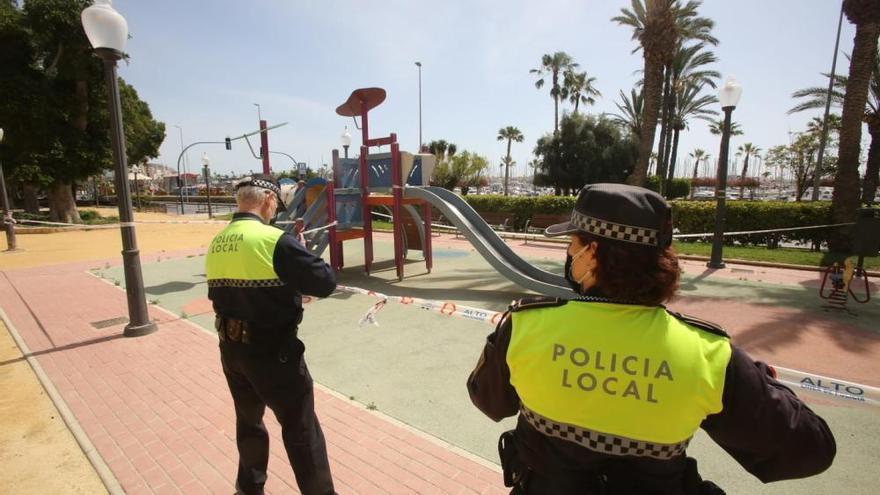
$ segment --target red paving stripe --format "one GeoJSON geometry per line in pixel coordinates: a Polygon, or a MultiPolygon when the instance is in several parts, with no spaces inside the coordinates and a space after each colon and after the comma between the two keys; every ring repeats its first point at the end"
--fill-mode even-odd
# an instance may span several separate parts
{"type": "MultiPolygon", "coordinates": [[[[233,409],[219,363],[215,340],[186,321],[177,320],[151,307],[151,316],[160,320],[160,330],[154,334],[136,339],[116,338],[122,331],[121,325],[96,331],[89,323],[127,314],[124,292],[84,272],[97,264],[89,262],[11,271],[6,274],[39,320],[38,324],[5,278],[0,278],[0,299],[9,318],[35,355],[90,439],[127,493],[224,493],[232,490],[237,460],[233,409]]],[[[500,473],[379,415],[353,405],[316,386],[315,393],[317,413],[324,428],[337,489],[343,493],[502,493],[500,473]]],[[[267,492],[288,493],[295,491],[295,479],[283,453],[280,432],[268,413],[267,420],[273,446],[267,492]]]]}

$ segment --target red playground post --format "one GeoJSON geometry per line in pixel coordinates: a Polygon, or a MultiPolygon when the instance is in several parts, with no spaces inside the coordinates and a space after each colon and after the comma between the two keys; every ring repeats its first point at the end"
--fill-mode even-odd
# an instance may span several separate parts
{"type": "MultiPolygon", "coordinates": [[[[342,267],[342,241],[360,237],[364,239],[365,273],[370,274],[374,255],[372,237],[372,217],[371,206],[378,205],[391,207],[392,217],[395,267],[398,280],[403,279],[405,258],[403,208],[404,204],[421,204],[424,218],[425,245],[421,247],[425,255],[426,265],[429,273],[432,265],[430,235],[430,206],[420,200],[402,198],[405,181],[402,171],[403,167],[396,132],[384,137],[370,138],[368,112],[383,102],[386,96],[385,90],[381,88],[363,88],[353,91],[348,100],[335,110],[338,115],[346,117],[360,117],[360,128],[362,135],[362,142],[358,164],[361,205],[363,224],[362,230],[351,229],[341,232],[335,229],[331,230],[330,244],[331,264],[337,270],[342,267]],[[381,193],[371,194],[370,182],[369,148],[390,145],[391,153],[391,189],[390,194],[381,193]]],[[[335,187],[339,185],[338,151],[334,151],[334,176],[336,180],[335,187]]],[[[332,211],[331,222],[336,217],[335,204],[332,211]]]]}

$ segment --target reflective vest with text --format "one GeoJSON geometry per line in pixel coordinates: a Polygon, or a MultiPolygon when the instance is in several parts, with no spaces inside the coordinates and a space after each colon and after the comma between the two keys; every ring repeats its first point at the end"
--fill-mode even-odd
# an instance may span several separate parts
{"type": "Polygon", "coordinates": [[[512,312],[512,333],[506,358],[511,374],[511,382],[525,407],[543,417],[562,424],[641,441],[671,444],[688,440],[699,427],[705,417],[721,411],[725,374],[731,352],[728,339],[687,324],[668,314],[665,308],[611,303],[573,301],[563,306],[512,312]]]}

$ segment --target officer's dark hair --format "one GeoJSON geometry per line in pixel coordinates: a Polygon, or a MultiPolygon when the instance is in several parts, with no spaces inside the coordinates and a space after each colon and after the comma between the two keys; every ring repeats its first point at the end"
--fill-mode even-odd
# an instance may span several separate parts
{"type": "Polygon", "coordinates": [[[583,246],[595,241],[597,245],[595,256],[597,263],[594,272],[598,286],[607,297],[631,302],[643,305],[660,305],[671,299],[678,290],[681,271],[676,253],[671,247],[661,248],[613,240],[581,232],[576,233],[583,246]]]}

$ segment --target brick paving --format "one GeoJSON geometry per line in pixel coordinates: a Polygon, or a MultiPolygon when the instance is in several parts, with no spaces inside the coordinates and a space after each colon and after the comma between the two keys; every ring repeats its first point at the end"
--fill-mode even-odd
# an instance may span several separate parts
{"type": "MultiPolygon", "coordinates": [[[[216,339],[192,324],[151,307],[151,316],[159,320],[159,331],[149,336],[131,339],[121,337],[122,324],[98,330],[89,323],[127,315],[125,292],[87,273],[97,262],[87,262],[0,272],[0,302],[1,306],[127,494],[232,493],[237,456],[234,440],[234,412],[219,363],[216,339]]],[[[320,387],[316,387],[316,407],[325,435],[338,493],[393,494],[417,493],[482,494],[505,494],[498,469],[380,414],[370,411],[320,387]]],[[[267,410],[267,421],[272,445],[267,488],[268,493],[299,493],[285,456],[278,426],[267,410]]]]}

